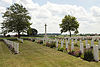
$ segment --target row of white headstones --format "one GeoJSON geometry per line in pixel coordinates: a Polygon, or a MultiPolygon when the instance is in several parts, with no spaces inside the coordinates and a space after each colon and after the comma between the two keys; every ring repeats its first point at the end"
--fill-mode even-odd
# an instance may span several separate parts
{"type": "MultiPolygon", "coordinates": [[[[94,58],[95,61],[99,61],[99,50],[100,46],[100,42],[99,40],[99,45],[94,45],[94,40],[92,38],[91,42],[91,46],[90,45],[89,43],[88,45],[88,40],[85,41],[86,47],[86,48],[90,48],[92,45],[93,48],[93,52],[94,58]],[[99,47],[98,48],[98,46],[99,46],[99,47]]],[[[65,40],[66,45],[66,49],[69,50],[68,47],[69,42],[70,44],[70,40],[72,40],[71,43],[71,51],[74,50],[74,44],[73,39],[69,39],[67,40],[69,41],[65,40]]],[[[80,49],[81,53],[84,53],[84,46],[82,42],[82,40],[80,40],[80,49]]],[[[64,38],[61,42],[61,48],[63,48],[64,38]]],[[[56,40],[56,46],[58,49],[58,41],[60,40],[56,40]]],[[[77,39],[75,39],[75,43],[77,43],[77,39]]]]}
{"type": "Polygon", "coordinates": [[[24,42],[23,39],[17,38],[17,40],[22,42],[23,43],[24,42]]]}
{"type": "Polygon", "coordinates": [[[18,54],[19,52],[19,43],[18,43],[5,39],[2,40],[7,44],[7,46],[11,48],[9,49],[14,49],[14,52],[18,54]]]}

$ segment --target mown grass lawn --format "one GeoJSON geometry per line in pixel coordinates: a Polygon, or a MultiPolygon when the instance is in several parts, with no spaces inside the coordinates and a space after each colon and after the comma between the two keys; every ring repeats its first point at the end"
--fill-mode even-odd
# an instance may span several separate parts
{"type": "Polygon", "coordinates": [[[30,41],[24,40],[24,43],[22,43],[24,44],[20,43],[20,53],[15,55],[16,54],[12,54],[8,49],[6,45],[1,41],[0,44],[0,67],[100,67],[100,62],[91,62],[85,61],[79,58],[69,55],[66,53],[60,52],[54,49],[47,47],[41,45],[30,41]]]}

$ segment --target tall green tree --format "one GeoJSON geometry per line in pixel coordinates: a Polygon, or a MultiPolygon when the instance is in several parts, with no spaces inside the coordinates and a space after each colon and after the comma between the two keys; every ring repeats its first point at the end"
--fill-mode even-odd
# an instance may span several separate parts
{"type": "Polygon", "coordinates": [[[37,35],[38,31],[34,28],[31,28],[27,30],[27,34],[30,36],[37,35]]]}
{"type": "Polygon", "coordinates": [[[75,17],[68,15],[67,15],[62,19],[62,23],[60,24],[59,24],[61,29],[61,33],[69,31],[70,35],[71,38],[71,31],[75,31],[73,32],[78,33],[79,24],[75,17]]]}
{"type": "Polygon", "coordinates": [[[18,38],[20,38],[20,33],[23,32],[27,31],[28,28],[29,30],[31,23],[28,21],[32,18],[29,16],[28,10],[26,8],[19,4],[15,3],[8,8],[7,9],[5,13],[4,12],[2,18],[3,16],[4,20],[2,23],[2,30],[3,28],[7,29],[8,32],[17,32],[18,34],[18,38]]]}

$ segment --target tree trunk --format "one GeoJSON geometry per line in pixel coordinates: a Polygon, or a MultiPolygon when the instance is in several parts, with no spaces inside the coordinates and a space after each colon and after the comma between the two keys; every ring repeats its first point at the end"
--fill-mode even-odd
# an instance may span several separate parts
{"type": "Polygon", "coordinates": [[[20,32],[18,30],[18,38],[20,38],[20,32]]]}
{"type": "Polygon", "coordinates": [[[71,38],[71,31],[69,31],[70,35],[71,38]]]}

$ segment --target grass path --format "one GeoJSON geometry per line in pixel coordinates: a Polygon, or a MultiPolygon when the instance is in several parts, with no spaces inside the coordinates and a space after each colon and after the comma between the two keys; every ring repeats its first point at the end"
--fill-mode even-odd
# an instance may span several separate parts
{"type": "Polygon", "coordinates": [[[97,62],[88,62],[76,57],[71,56],[65,53],[64,53],[57,51],[54,49],[49,48],[35,43],[30,41],[25,40],[23,44],[21,42],[20,45],[20,53],[15,55],[10,52],[7,47],[3,42],[0,42],[0,67],[98,67],[100,66],[100,62],[96,63],[97,62]]]}

